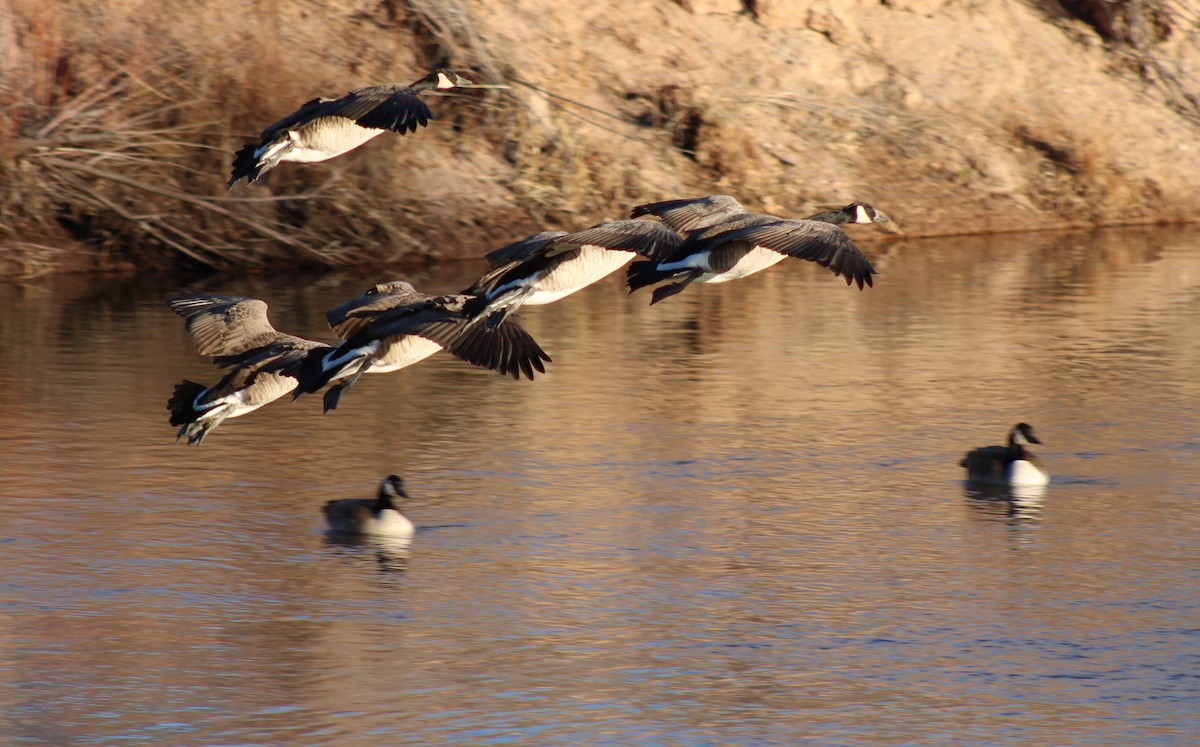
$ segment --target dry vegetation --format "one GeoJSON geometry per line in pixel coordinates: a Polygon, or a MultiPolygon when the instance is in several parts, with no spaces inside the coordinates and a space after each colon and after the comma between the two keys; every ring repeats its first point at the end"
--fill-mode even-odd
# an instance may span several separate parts
{"type": "MultiPolygon", "coordinates": [[[[609,83],[611,71],[561,69],[553,79],[526,80],[529,50],[504,45],[472,15],[500,12],[493,3],[462,0],[201,0],[197,2],[0,0],[0,277],[67,269],[167,266],[238,267],[321,267],[475,255],[529,231],[617,217],[634,202],[672,190],[731,190],[776,210],[771,189],[811,163],[794,149],[743,125],[748,111],[759,112],[809,140],[840,138],[824,149],[830,160],[873,154],[937,162],[938,146],[918,143],[916,133],[930,133],[931,144],[950,138],[896,95],[827,97],[765,86],[733,97],[709,96],[672,78],[647,85],[609,83]],[[320,167],[280,167],[261,185],[224,190],[231,156],[238,145],[304,101],[369,83],[412,80],[439,64],[472,71],[482,81],[509,84],[510,91],[466,92],[431,102],[440,121],[412,136],[383,138],[358,152],[320,167]]],[[[1115,59],[1158,87],[1181,114],[1200,122],[1193,72],[1149,51],[1170,43],[1194,46],[1198,21],[1178,2],[1065,0],[1062,7],[1097,30],[1115,59]]],[[[1113,178],[1103,143],[1072,142],[1053,130],[1018,124],[999,129],[1047,167],[1034,186],[1059,201],[1064,214],[1097,197],[1133,204],[1155,198],[1157,187],[1113,178]]],[[[934,202],[956,189],[978,192],[987,174],[969,159],[929,165],[924,179],[937,179],[937,189],[922,193],[897,179],[884,194],[934,202]]],[[[826,192],[845,193],[844,182],[830,182],[781,205],[794,211],[826,192]]],[[[809,19],[808,26],[834,42],[846,30],[809,19]]],[[[758,21],[772,3],[734,4],[758,21]]],[[[683,5],[703,15],[700,2],[683,5]]]]}

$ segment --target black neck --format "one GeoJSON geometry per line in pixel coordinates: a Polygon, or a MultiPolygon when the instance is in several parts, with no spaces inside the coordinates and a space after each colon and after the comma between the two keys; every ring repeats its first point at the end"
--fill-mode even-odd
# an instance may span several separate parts
{"type": "Polygon", "coordinates": [[[852,217],[846,214],[845,210],[831,210],[821,212],[810,216],[808,220],[818,221],[840,225],[851,222],[852,217]]]}

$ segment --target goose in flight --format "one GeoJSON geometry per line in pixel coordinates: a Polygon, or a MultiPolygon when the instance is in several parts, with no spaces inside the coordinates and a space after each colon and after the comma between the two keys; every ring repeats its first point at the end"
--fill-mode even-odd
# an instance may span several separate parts
{"type": "Polygon", "coordinates": [[[337,307],[328,313],[329,326],[345,341],[335,348],[318,348],[289,370],[300,380],[293,397],[316,392],[328,383],[339,382],[324,394],[324,411],[335,409],[341,397],[365,373],[386,373],[412,365],[444,349],[470,363],[518,378],[523,374],[532,380],[535,371],[545,373],[544,363],[552,360],[524,329],[512,320],[498,327],[494,332],[470,325],[463,309],[472,297],[465,295],[434,296],[420,292],[404,280],[376,285],[360,296],[337,307]]]}
{"type": "Polygon", "coordinates": [[[316,98],[304,104],[301,108],[265,129],[257,143],[246,144],[235,156],[228,186],[230,190],[242,177],[250,184],[281,162],[289,161],[303,163],[321,162],[345,154],[387,131],[400,133],[415,132],[418,126],[425,126],[436,117],[419,95],[427,90],[445,91],[476,86],[473,82],[453,70],[439,69],[409,85],[387,84],[358,88],[339,98],[316,98]]]}
{"type": "Polygon", "coordinates": [[[768,268],[788,257],[813,261],[861,288],[873,285],[874,267],[840,226],[849,223],[880,223],[889,221],[887,217],[867,203],[856,202],[839,209],[821,212],[804,219],[788,219],[748,212],[734,197],[726,195],[672,200],[636,206],[630,215],[635,218],[648,215],[656,217],[682,237],[678,247],[664,259],[636,261],[627,270],[627,280],[631,291],[663,281],[675,281],[655,289],[651,304],[680,292],[691,283],[720,283],[742,278],[768,268]]]}
{"type": "Polygon", "coordinates": [[[308,353],[331,347],[323,343],[279,332],[269,322],[266,302],[251,298],[189,294],[168,300],[169,307],[185,318],[185,326],[200,354],[212,357],[215,364],[229,370],[216,385],[208,386],[187,379],[176,385],[168,403],[171,425],[180,427],[176,440],[186,436],[189,445],[200,445],[208,434],[226,419],[245,415],[294,390],[298,381],[287,369],[303,360],[308,353]]]}

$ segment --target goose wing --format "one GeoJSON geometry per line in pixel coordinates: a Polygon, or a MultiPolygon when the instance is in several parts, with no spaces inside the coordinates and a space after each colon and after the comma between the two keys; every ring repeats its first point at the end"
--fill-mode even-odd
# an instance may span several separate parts
{"type": "Polygon", "coordinates": [[[833,224],[817,221],[780,219],[724,233],[713,240],[719,243],[734,241],[744,241],[797,258],[814,262],[845,278],[848,284],[856,282],[859,288],[873,285],[872,276],[876,273],[867,257],[841,228],[833,224]]]}
{"type": "Polygon", "coordinates": [[[265,373],[288,372],[313,350],[322,349],[329,350],[331,346],[315,341],[288,335],[281,335],[269,345],[251,349],[235,354],[224,356],[216,356],[213,360],[216,365],[247,370],[253,375],[260,372],[265,373]]]}
{"type": "Polygon", "coordinates": [[[265,144],[281,132],[302,127],[318,120],[329,117],[338,117],[353,121],[360,126],[372,129],[384,129],[402,133],[415,130],[419,126],[424,126],[435,117],[427,105],[410,87],[397,84],[385,84],[354,89],[340,98],[319,97],[306,102],[296,111],[266,128],[260,136],[265,144]]]}
{"type": "Polygon", "coordinates": [[[736,199],[728,195],[713,195],[708,197],[678,199],[640,205],[633,208],[631,212],[631,218],[647,215],[655,216],[671,228],[682,233],[723,223],[731,218],[748,212],[736,199]]]}
{"type": "Polygon", "coordinates": [[[340,499],[327,501],[322,510],[323,514],[329,522],[360,522],[368,520],[373,516],[374,501],[369,499],[340,499]]]}
{"type": "Polygon", "coordinates": [[[497,267],[502,264],[523,261],[554,239],[566,235],[566,231],[545,231],[532,234],[525,238],[494,250],[485,255],[485,259],[491,267],[497,267]]]}
{"type": "Polygon", "coordinates": [[[426,104],[409,85],[385,84],[356,89],[330,105],[324,115],[339,116],[353,120],[361,127],[387,130],[399,133],[414,132],[418,126],[425,126],[436,117],[426,104]]]}
{"type": "Polygon", "coordinates": [[[474,365],[490,369],[517,379],[523,374],[530,379],[534,378],[534,371],[545,373],[544,363],[553,362],[530,334],[510,317],[494,329],[488,329],[480,325],[469,325],[448,345],[444,345],[448,351],[457,357],[474,365]]]}
{"type": "Polygon", "coordinates": [[[550,252],[564,252],[577,247],[591,246],[611,250],[634,252],[649,259],[662,260],[676,251],[683,243],[684,239],[679,233],[663,223],[639,220],[620,220],[598,224],[589,228],[563,235],[555,239],[549,248],[550,252]]]}
{"type": "Polygon", "coordinates": [[[491,266],[473,285],[464,290],[463,294],[479,296],[486,296],[497,288],[517,279],[531,277],[543,272],[562,259],[562,252],[553,251],[554,239],[567,234],[561,231],[537,233],[489,253],[486,257],[491,266]]]}
{"type": "Polygon", "coordinates": [[[432,297],[418,291],[409,283],[398,280],[377,284],[360,295],[343,303],[327,312],[327,319],[331,328],[335,334],[344,339],[350,338],[383,313],[402,307],[427,300],[432,297]]]}
{"type": "Polygon", "coordinates": [[[282,337],[289,337],[278,332],[270,323],[267,316],[267,303],[257,299],[229,296],[212,296],[196,294],[190,294],[169,299],[168,304],[173,310],[185,318],[185,326],[200,354],[213,357],[237,355],[272,344],[282,337]]]}
{"type": "Polygon", "coordinates": [[[995,445],[977,448],[965,454],[959,465],[965,468],[973,475],[982,476],[989,475],[995,478],[1002,477],[1007,466],[1011,460],[1008,448],[1004,446],[995,445]]]}

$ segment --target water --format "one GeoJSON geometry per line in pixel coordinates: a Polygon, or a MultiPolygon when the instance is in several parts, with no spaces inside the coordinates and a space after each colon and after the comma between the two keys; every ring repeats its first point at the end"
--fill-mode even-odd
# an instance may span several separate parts
{"type": "MultiPolygon", "coordinates": [[[[18,745],[592,745],[1187,744],[1195,738],[1200,700],[1196,565],[1200,461],[1200,235],[1191,229],[929,240],[871,249],[882,272],[877,287],[860,294],[808,263],[790,262],[734,284],[694,288],[651,308],[646,295],[625,296],[618,276],[562,302],[522,311],[523,322],[556,360],[542,380],[513,382],[441,354],[402,372],[365,378],[325,417],[318,396],[279,402],[220,426],[199,449],[175,444],[164,403],[183,377],[214,383],[218,376],[161,301],[184,281],[62,278],[0,289],[0,743],[18,745]],[[317,510],[326,499],[369,495],[388,472],[405,475],[418,532],[409,549],[332,540],[323,535],[317,510]],[[1054,479],[1044,493],[1009,503],[965,485],[957,461],[968,448],[999,442],[1019,419],[1035,425],[1054,479]]],[[[192,282],[195,289],[263,297],[280,329],[324,340],[323,311],[396,272],[330,277],[237,277],[192,282]]],[[[471,264],[405,275],[424,291],[457,291],[482,269],[471,264]]]]}

